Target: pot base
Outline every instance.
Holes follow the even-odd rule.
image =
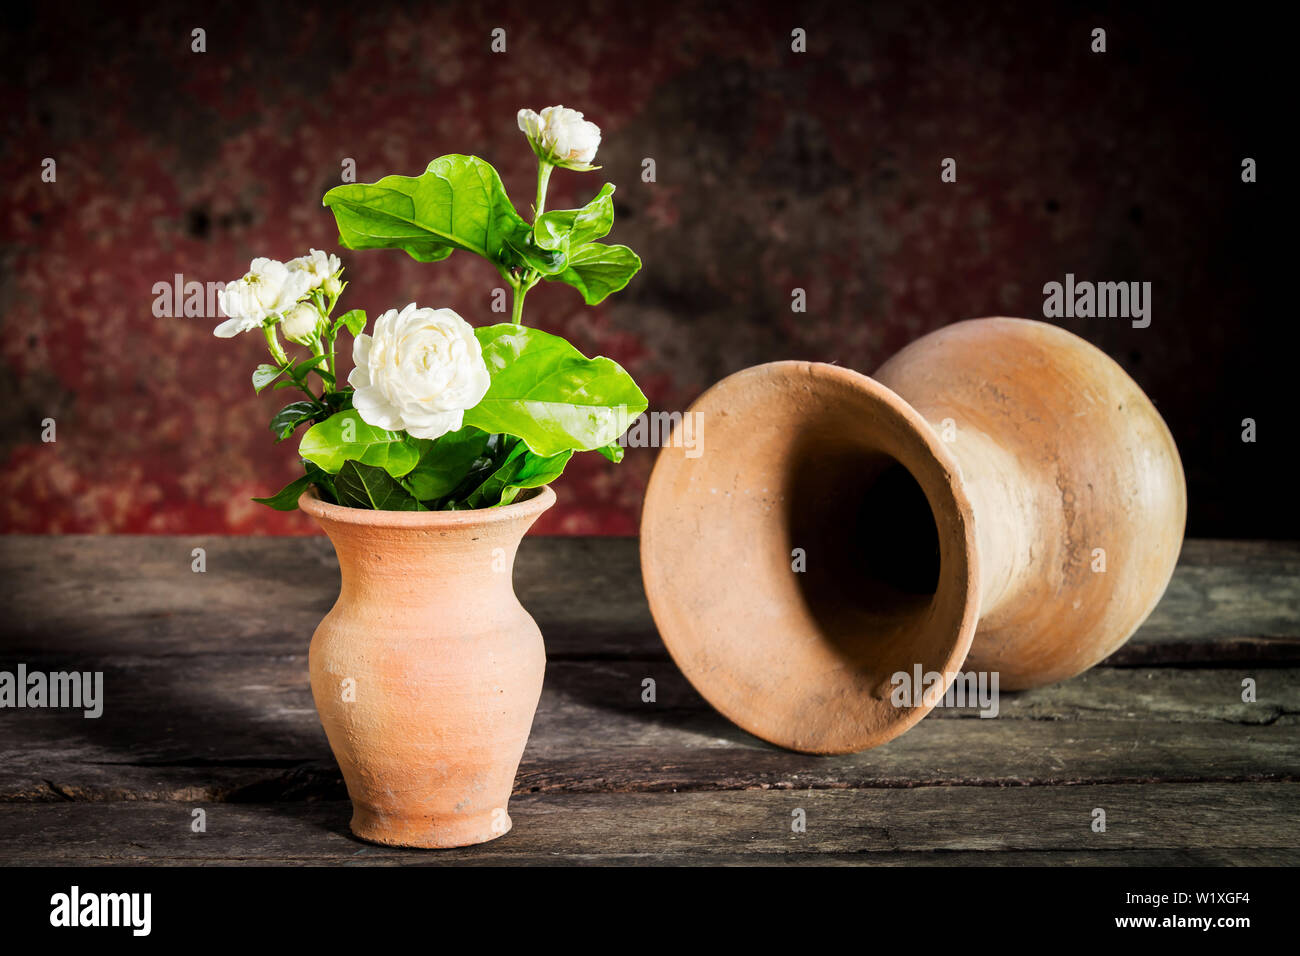
[[[354,811],[350,826],[352,833],[360,839],[383,845],[428,849],[442,849],[469,846],[488,842],[506,834],[512,827],[512,820],[504,810],[438,819],[433,821],[426,817],[404,817],[375,812],[354,804]]]

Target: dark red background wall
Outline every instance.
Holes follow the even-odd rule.
[[[566,2],[547,5],[370,3],[339,5],[30,5],[5,16],[0,251],[0,529],[47,532],[311,532],[309,521],[250,503],[295,475],[294,443],[273,446],[265,423],[285,393],[253,395],[247,378],[265,352],[257,336],[215,340],[215,319],[153,317],[153,285],[162,280],[234,280],[258,254],[286,260],[313,247],[337,250],[332,216],[318,202],[351,156],[362,181],[419,170],[443,152],[474,152],[495,164],[521,210],[532,200],[533,159],[514,123],[516,109],[560,103],[583,110],[604,129],[600,173],[554,175],[550,206],[584,203],[606,178],[619,186],[614,240],[636,248],[645,266],[626,291],[591,309],[568,287],[542,285],[529,296],[527,321],[624,363],[659,409],[681,409],[716,379],[750,364],[789,357],[833,361],[868,373],[910,339],[955,320],[997,313],[1042,318],[1043,283],[1065,277],[1153,283],[1153,324],[1140,330],[1119,319],[1060,320],[1116,358],[1152,396],[1176,435],[1189,474],[1191,534],[1294,536],[1296,512],[1277,497],[1289,426],[1290,309],[1288,246],[1271,235],[1287,171],[1272,142],[1291,111],[1281,109],[1280,27],[1251,16],[1117,5],[714,4]],[[490,323],[495,270],[466,254],[423,266],[396,252],[345,253],[348,307],[452,306],[474,324]],[[633,533],[654,450],[635,449],[618,468],[591,454],[572,465],[542,532]],[[1244,156],[1259,160],[1259,183],[1240,182]],[[1107,29],[1108,53],[1090,53],[1090,31]],[[507,53],[489,52],[492,28],[507,29]],[[958,183],[939,181],[944,157],[957,159]],[[1239,440],[1244,417],[1258,420],[1259,442]],[[808,53],[790,51],[793,28],[807,30]],[[790,311],[792,288],[807,290],[807,313]],[[206,29],[207,53],[190,52],[193,28]],[[40,422],[56,419],[57,442],[40,442]],[[41,182],[43,158],[57,160],[57,183]],[[657,183],[640,181],[643,158],[656,160]]]

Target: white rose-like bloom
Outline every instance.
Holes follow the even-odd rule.
[[[577,170],[588,170],[601,142],[601,131],[597,125],[585,120],[581,112],[558,105],[545,108],[539,114],[529,109],[522,109],[517,113],[518,126],[528,137],[538,155],[555,165]]]
[[[287,265],[290,270],[305,273],[312,278],[308,291],[322,286],[327,280],[338,272],[340,268],[340,262],[337,256],[312,248],[307,255],[291,260]]]
[[[392,431],[404,430],[413,437],[431,439],[461,428],[465,411],[479,404],[489,388],[490,376],[472,327],[452,309],[417,308],[413,302],[400,311],[390,309],[375,320],[373,335],[359,334],[354,341],[354,368],[347,381],[354,387],[353,406],[363,420],[372,426]]]
[[[229,318],[214,329],[214,335],[227,338],[258,328],[267,317],[280,314],[293,306],[311,287],[311,276],[300,270],[292,270],[282,262],[265,258],[256,258],[251,263],[249,272],[242,278],[225,286],[218,294],[219,307]]]

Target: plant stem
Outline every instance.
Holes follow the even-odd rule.
[[[279,342],[274,325],[264,325],[263,329],[270,353],[272,357],[277,363],[277,367],[284,367],[288,362],[287,356]]]
[[[538,179],[534,221],[544,213],[546,193],[549,179],[553,167],[550,163],[539,159]]]
[[[522,326],[522,313],[524,298],[530,286],[525,275],[518,280],[510,279],[513,292],[511,323]]]
[[[522,314],[524,297],[541,276],[536,270],[528,269],[517,279],[507,276],[513,291],[511,323],[522,326]],[[534,207],[534,224],[544,212],[547,188],[553,165],[539,158],[536,199]]]

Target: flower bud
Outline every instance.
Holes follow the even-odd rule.
[[[306,302],[297,304],[284,315],[281,324],[285,337],[291,341],[303,345],[309,345],[316,332],[319,314],[313,305]]]
[[[332,275],[325,279],[322,288],[326,295],[332,300],[337,298],[340,294],[342,290],[342,284],[337,275]]]
[[[592,170],[591,161],[595,158],[601,139],[601,132],[597,125],[585,120],[581,112],[557,105],[543,109],[540,114],[528,109],[521,109],[517,116],[519,128],[526,134],[536,154],[543,160],[562,167],[580,171]]]

